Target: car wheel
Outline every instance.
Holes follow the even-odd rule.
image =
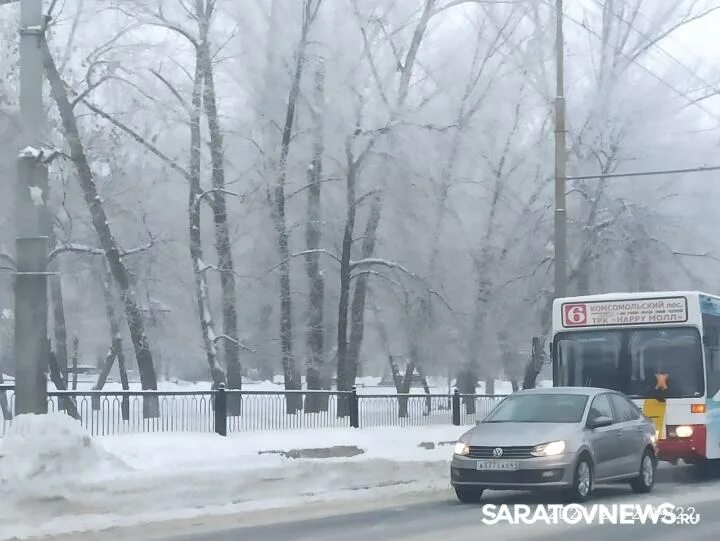
[[[652,453],[647,449],[643,454],[640,467],[639,475],[631,480],[630,483],[632,490],[636,493],[647,493],[651,491],[655,480],[655,476],[656,462]]]
[[[461,487],[457,486],[459,487],[455,487],[455,492],[457,497],[460,502],[465,503],[476,503],[480,501],[482,497],[483,492],[483,488],[467,487]]]
[[[565,491],[565,499],[572,502],[584,502],[590,498],[594,487],[593,469],[589,458],[583,455],[579,459],[574,472],[573,485]]]

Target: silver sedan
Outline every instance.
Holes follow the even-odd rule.
[[[518,490],[555,488],[563,490],[568,500],[585,501],[590,497],[595,483],[627,480],[635,492],[649,492],[653,487],[656,464],[656,432],[654,424],[623,394],[605,389],[578,387],[559,387],[519,391],[505,398],[485,419],[463,435],[456,444],[451,466],[451,482],[461,502],[479,501],[484,489]]]

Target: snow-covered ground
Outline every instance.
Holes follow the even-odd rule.
[[[242,433],[225,438],[212,434],[184,433],[132,434],[92,438],[79,425],[63,413],[40,416],[19,416],[0,445],[0,540],[92,530],[182,518],[297,505],[315,501],[364,498],[448,487],[448,463],[454,441],[469,427],[437,426],[398,428],[332,429]],[[289,458],[269,451],[327,448],[347,446],[338,458]]]
[[[90,396],[77,396],[77,407],[85,427],[94,435],[105,435],[123,433],[181,431],[212,432],[214,424],[214,413],[208,382],[188,382],[175,380],[160,382],[160,390],[176,394],[160,396],[159,403],[161,415],[155,419],[143,419],[143,398],[133,395],[128,399],[129,420],[123,421],[121,413],[121,397],[108,395],[97,401],[95,410]],[[415,396],[408,399],[407,416],[399,417],[399,405],[394,387],[380,386],[380,377],[358,378],[360,427],[387,426],[415,426],[451,423],[451,405],[447,387],[441,387],[442,380],[431,380],[431,393],[438,395],[426,400],[421,388],[410,389]],[[303,411],[293,415],[286,414],[285,397],[281,383],[265,382],[245,382],[244,391],[262,391],[267,394],[244,394],[242,400],[242,414],[228,417],[228,431],[243,432],[263,430],[283,430],[349,426],[349,417],[337,417],[338,396],[330,395],[328,411],[321,413],[307,413]],[[462,423],[470,424],[482,419],[494,406],[500,398],[480,397],[475,399],[476,413],[464,415]],[[497,380],[495,384],[495,393],[499,395],[509,394],[512,390],[511,383]],[[118,382],[109,382],[103,390],[110,392],[122,390]],[[78,392],[87,391],[92,387],[92,381],[80,381]],[[8,430],[10,423],[4,420],[0,425],[0,438]],[[49,406],[52,411],[58,411],[58,398],[51,398]],[[131,384],[131,390],[140,390],[139,383]],[[477,394],[484,394],[484,385],[477,388]],[[6,394],[12,406],[12,393]],[[544,381],[540,385],[551,385]]]
[[[162,391],[206,391],[210,389],[210,381],[187,381],[175,378],[167,380],[159,380],[158,389]],[[382,378],[374,376],[364,376],[356,378],[356,384],[359,394],[396,394],[395,386],[380,385]],[[283,391],[283,381],[282,376],[276,376],[273,381],[267,381],[243,380],[243,387],[248,390]],[[448,384],[447,378],[429,377],[428,379],[432,393],[443,394],[453,393],[453,386]],[[78,391],[91,390],[95,382],[95,377],[80,375],[78,382]],[[495,394],[508,394],[512,392],[512,386],[509,381],[501,380],[495,380]],[[103,390],[114,391],[122,390],[120,381],[108,380]],[[131,390],[141,390],[140,381],[130,381],[129,386]],[[478,383],[476,394],[484,394],[486,390],[484,381]],[[14,381],[13,376],[3,375],[5,384],[12,385]],[[414,393],[422,393],[425,391],[419,386],[414,386],[410,391]],[[551,386],[551,381],[538,381],[538,386]],[[55,386],[49,380],[48,390],[56,390]]]

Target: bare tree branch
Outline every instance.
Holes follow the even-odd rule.
[[[396,262],[380,258],[367,258],[350,262],[350,270],[355,269],[359,267],[376,265],[385,267],[400,271],[416,279],[421,280],[419,276],[400,264]]]
[[[501,283],[496,287],[496,291],[501,289],[513,283],[535,276],[542,266],[549,263],[551,264],[555,258],[548,256],[540,261],[536,266],[534,270],[525,274],[520,275],[507,280]]]
[[[306,250],[296,253],[291,254],[291,257],[300,257],[311,254],[316,253],[326,255],[339,262],[340,262],[340,258],[335,254],[325,249],[318,249],[314,250]]]
[[[205,191],[200,194],[196,197],[195,203],[196,207],[200,205],[203,199],[207,198],[210,195],[218,193],[221,193],[232,196],[240,197],[240,194],[229,190],[223,189],[214,188]]]
[[[306,250],[299,252],[290,254],[289,258],[285,260],[278,263],[263,273],[263,275],[268,274],[272,272],[288,261],[290,259],[301,257],[312,254],[320,254],[328,256],[339,263],[341,262],[340,257],[326,249],[314,249],[312,250]]]
[[[59,243],[57,247],[50,252],[48,256],[48,261],[52,260],[59,255],[65,253],[73,253],[89,255],[105,255],[105,252],[100,248],[74,243]],[[150,242],[146,245],[126,250],[120,251],[120,257],[130,256],[145,252],[153,248],[155,243],[154,239],[151,238]]]
[[[190,106],[185,100],[182,96],[177,90],[172,83],[171,83],[162,75],[157,71],[151,68],[150,72],[163,83],[177,99],[186,111],[190,112]]]
[[[152,239],[148,244],[142,246],[127,250],[121,253],[121,257],[131,256],[140,253],[148,251],[154,246],[154,242]]]
[[[224,335],[219,335],[215,337],[213,341],[216,343],[220,340],[226,340],[231,342],[235,344],[240,348],[244,350],[249,352],[256,353],[257,351],[243,344],[239,341],[229,336],[222,334]]]
[[[197,274],[201,274],[211,270],[220,273],[225,273],[229,272],[228,270],[217,266],[217,265],[205,263],[204,261],[200,260],[201,264],[197,270]],[[250,281],[247,276],[242,275],[233,269],[232,273],[235,277],[239,278],[245,282],[250,284]]]
[[[69,243],[64,243],[51,251],[48,256],[48,261],[53,260],[57,256],[63,253],[76,253],[88,255],[105,255],[102,249],[79,244]]]
[[[119,120],[108,114],[86,100],[82,99],[83,104],[96,114],[107,120],[126,133],[137,142],[143,146],[153,154],[158,157],[170,167],[181,174],[187,179],[189,179],[189,173],[182,167],[156,147],[155,145],[148,141],[134,130]]]
[[[364,275],[375,276],[383,279],[389,282],[399,288],[403,288],[403,285],[399,282],[387,276],[381,272],[373,270],[365,270],[354,273],[352,273],[349,280],[353,280],[358,277]]]
[[[156,12],[146,9],[136,10],[127,10],[119,6],[115,6],[116,9],[127,16],[148,25],[167,29],[175,32],[184,37],[196,48],[200,46],[198,39],[187,30],[178,24],[167,19],[164,14],[162,8],[162,3]],[[142,15],[150,16],[152,20],[143,19]]]
[[[94,83],[88,84],[87,88],[77,95],[70,103],[71,108],[74,109],[78,103],[82,102],[97,88],[102,84],[113,77],[109,75],[105,75],[99,79]]]
[[[671,250],[672,254],[676,256],[687,257],[691,257],[709,259],[720,263],[720,259],[711,252],[707,251],[702,253],[696,253]],[[652,240],[657,240],[656,238]]]
[[[377,194],[382,192],[384,190],[381,188],[376,188],[378,189],[373,189],[359,197],[356,201],[356,205],[359,206],[367,199]]]
[[[286,196],[286,201],[298,194],[308,189],[317,184],[329,182],[334,182],[344,180],[339,178],[326,178],[328,179],[323,179],[313,182],[306,184],[294,191],[287,195]]]
[[[62,58],[59,65],[59,69],[60,73],[63,73],[70,59],[72,47],[83,10],[84,6],[84,0],[79,0],[77,6],[75,14],[71,28],[68,34],[68,38],[65,47]]]

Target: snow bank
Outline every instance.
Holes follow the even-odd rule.
[[[45,415],[20,415],[16,417],[7,435],[0,440],[0,493],[12,492],[15,497],[31,498],[40,495],[46,498],[60,496],[64,493],[69,481],[78,476],[93,475],[98,478],[105,474],[113,473],[127,468],[121,460],[96,444],[77,422],[67,415],[58,413]]]
[[[299,505],[311,502],[360,498],[446,488],[448,484],[448,463],[454,442],[468,427],[444,426],[317,430],[235,434],[227,439],[213,434],[174,433],[134,434],[90,439],[76,423],[63,414],[21,418],[7,437],[0,441],[0,539],[23,538],[101,529],[113,526]],[[356,446],[364,451],[355,457],[289,459],[271,452],[338,446]]]

